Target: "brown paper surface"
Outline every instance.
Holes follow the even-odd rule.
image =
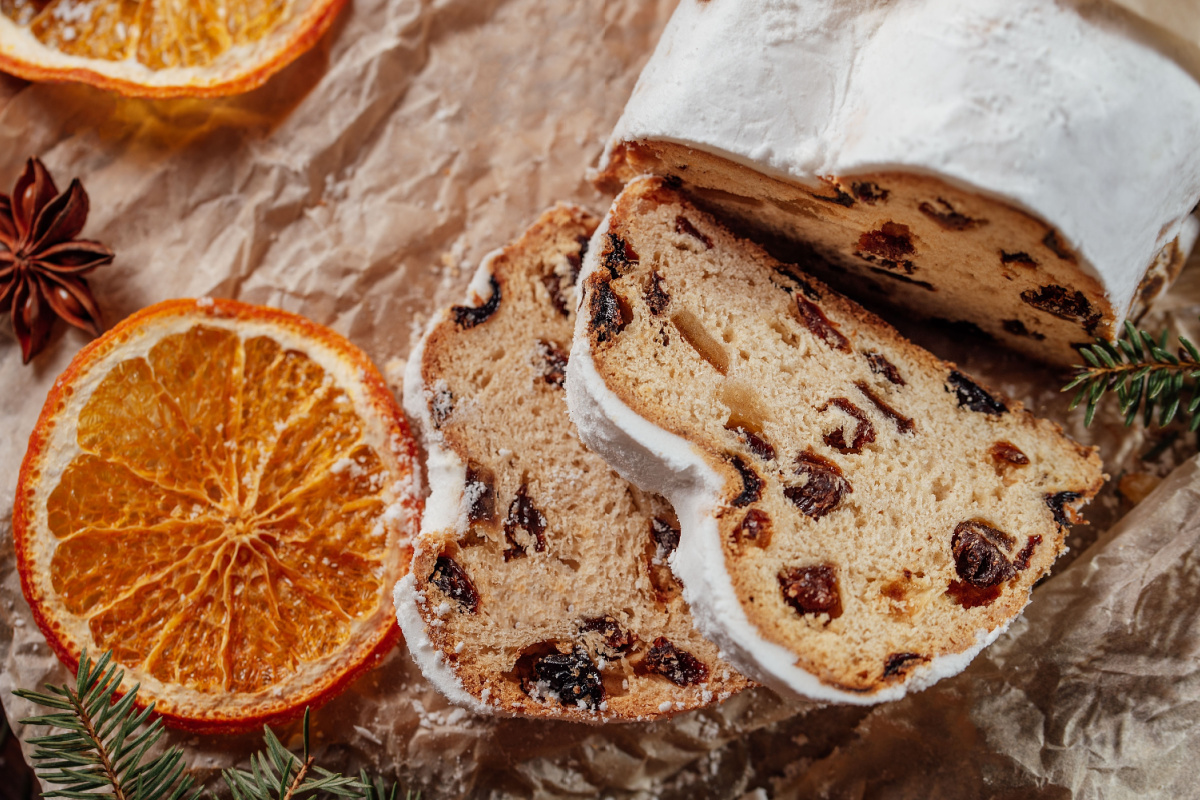
[[[92,197],[86,236],[109,243],[118,259],[95,273],[91,283],[110,323],[148,304],[171,297],[213,295],[278,306],[332,326],[362,347],[399,387],[400,364],[430,311],[461,298],[478,259],[515,236],[552,202],[569,199],[601,212],[609,202],[584,181],[675,1],[544,4],[529,0],[355,0],[320,44],[260,90],[224,101],[135,101],[73,85],[33,85],[0,75],[0,189],[10,188],[27,156],[40,155],[62,185],[79,175]],[[1194,464],[1174,476],[1113,534],[1068,570],[1066,565],[1128,510],[1113,480],[1074,533],[1059,575],[1037,590],[1029,613],[965,674],[906,701],[875,709],[789,707],[763,689],[732,699],[721,707],[654,724],[604,727],[476,717],[448,705],[421,677],[402,647],[312,718],[320,764],[348,771],[363,766],[401,779],[428,798],[466,796],[733,798],[760,788],[778,796],[909,797],[1040,796],[1095,795],[1183,780],[1195,737],[1195,595],[1200,582],[1186,553],[1195,537],[1200,478]],[[21,457],[47,390],[86,338],[60,326],[46,352],[26,368],[5,319],[0,327],[0,552],[0,698],[11,721],[34,712],[9,690],[67,678],[39,633],[20,592],[11,543],[12,501]],[[952,335],[898,319],[904,333],[1059,422],[1081,441],[1101,444],[1110,475],[1137,473],[1153,483],[1195,452],[1195,436],[1125,429],[1108,414],[1089,429],[1067,412],[1059,375]],[[259,745],[259,736],[201,737],[171,733],[203,777],[244,760]],[[1147,325],[1200,328],[1200,264],[1190,268]]]

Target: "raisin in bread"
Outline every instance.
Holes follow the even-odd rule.
[[[406,411],[418,423],[427,450],[430,490],[410,575],[397,586],[395,598],[403,634],[424,673],[452,700],[475,710],[594,721],[651,719],[705,706],[747,686],[747,681],[718,658],[717,648],[699,635],[665,559],[678,540],[675,518],[666,502],[630,486],[579,441],[567,413],[563,383],[574,319],[574,280],[596,219],[575,207],[559,206],[545,213],[519,241],[488,257],[473,280],[473,305],[453,307],[437,316],[409,361],[404,390]]]
[[[863,299],[904,306],[926,316],[969,322],[1010,347],[1051,363],[1081,363],[1075,345],[1114,336],[1126,315],[1135,319],[1180,267],[1198,226],[1191,213],[1200,195],[1200,84],[1124,14],[1102,3],[1068,3],[1057,0],[913,0],[896,4],[845,0],[714,2],[682,0],[612,134],[601,170],[602,183],[616,187],[640,173],[678,178],[700,203],[762,234],[805,244],[787,255]]]
[[[593,239],[581,278],[581,303],[568,371],[568,401],[580,435],[628,480],[673,502],[683,534],[671,563],[701,628],[742,671],[777,689],[822,700],[868,703],[895,698],[960,670],[1018,614],[1061,550],[1066,526],[1103,483],[1097,454],[1066,439],[1060,430],[912,344],[880,319],[725,229],[655,177],[627,185]]]

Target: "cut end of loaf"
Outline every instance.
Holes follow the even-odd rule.
[[[666,179],[635,179],[617,199],[585,263],[576,345],[595,369],[595,386],[572,385],[573,393],[594,393],[610,418],[580,430],[586,441],[617,462],[622,456],[603,449],[621,437],[601,435],[604,424],[623,431],[661,459],[630,464],[632,480],[667,487],[683,527],[676,567],[703,628],[747,672],[800,695],[864,703],[889,698],[957,671],[1022,610],[1034,582],[1049,571],[1079,506],[1096,494],[1102,482],[1098,455],[1064,437],[1060,429],[901,338],[891,327],[793,265],[776,261],[696,207]],[[662,444],[673,436],[686,441],[701,464],[689,466]],[[720,476],[715,482],[664,480],[654,468]]]

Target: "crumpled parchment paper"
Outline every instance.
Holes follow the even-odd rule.
[[[92,284],[109,323],[162,298],[208,295],[232,297],[300,312],[347,335],[383,367],[398,392],[401,361],[431,310],[460,299],[478,259],[518,234],[545,206],[567,199],[602,212],[608,203],[584,180],[676,1],[541,4],[535,0],[355,0],[316,48],[255,93],[222,100],[138,101],[71,85],[33,85],[0,75],[0,188],[9,189],[27,156],[40,155],[62,186],[79,175],[92,198],[87,235],[111,245],[118,259],[93,275]],[[1197,749],[1196,604],[1200,582],[1190,547],[1200,535],[1200,470],[1189,461],[1115,529],[1108,528],[1197,447],[1195,435],[1124,428],[1110,411],[1087,430],[1059,392],[1061,375],[917,323],[896,319],[904,333],[1063,424],[1078,440],[1101,445],[1112,481],[1070,537],[1073,550],[1036,594],[1028,613],[963,675],[895,704],[873,709],[791,707],[761,689],[711,709],[655,724],[604,727],[477,717],[449,706],[421,677],[402,646],[313,717],[313,739],[321,765],[351,772],[363,766],[423,791],[425,797],[943,797],[1184,796]],[[46,352],[27,367],[0,319],[0,701],[13,722],[35,711],[9,692],[68,677],[45,644],[20,593],[11,544],[12,501],[21,457],[47,390],[86,338],[60,327]],[[241,763],[261,744],[259,736],[203,737],[171,733],[201,778],[215,781],[215,769]],[[1200,333],[1200,263],[1192,264],[1145,325]],[[294,744],[297,727],[281,731]]]

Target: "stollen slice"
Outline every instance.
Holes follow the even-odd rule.
[[[699,635],[666,560],[678,540],[677,522],[667,502],[629,485],[580,442],[568,417],[563,386],[574,319],[574,284],[583,251],[598,221],[578,208],[561,205],[546,212],[518,241],[487,257],[471,284],[471,303],[440,312],[411,356],[405,380],[404,403],[427,447],[430,492],[410,574],[396,586],[397,616],[411,651],[426,676],[454,702],[476,711],[599,722],[653,719],[712,704],[749,685],[746,679],[718,658],[716,647]]]
[[[1064,529],[1103,483],[1098,455],[1066,438],[1060,430],[901,337],[885,322],[720,226],[661,179],[642,177],[627,186],[594,237],[581,276],[582,297],[566,382],[572,417],[582,437],[628,480],[671,501],[681,524],[681,541],[670,561],[701,628],[742,671],[783,692],[822,700],[863,704],[893,699],[958,671],[1007,627],[1029,600],[1030,589],[1064,548]]]

